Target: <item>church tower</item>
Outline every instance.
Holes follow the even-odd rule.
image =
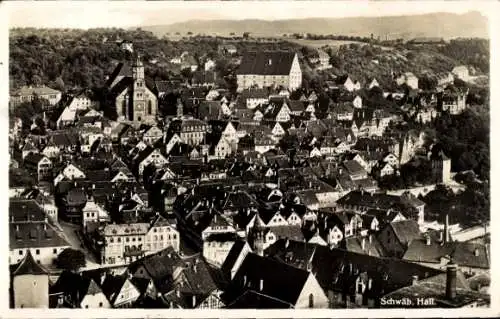
[[[431,160],[432,170],[435,182],[439,184],[446,184],[450,182],[451,178],[451,160],[442,152],[444,151],[440,151],[433,154],[431,154]]]
[[[133,89],[133,107],[132,118],[129,120],[141,122],[146,116],[147,93],[145,79],[144,66],[138,53],[137,56],[132,67]]]
[[[255,219],[254,224],[250,231],[249,238],[251,246],[253,251],[260,256],[264,256],[265,235],[266,229],[264,223],[260,217],[258,213],[255,215]]]
[[[30,251],[28,249],[25,258],[21,261],[12,275],[12,287],[14,308],[49,308],[49,275],[47,271],[35,261]]]

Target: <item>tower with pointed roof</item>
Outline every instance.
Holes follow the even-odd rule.
[[[133,122],[143,122],[153,124],[156,118],[158,101],[156,90],[146,81],[144,65],[138,53],[131,64],[120,63],[115,70],[107,82],[110,98],[114,99],[115,103],[118,120]]]
[[[133,118],[137,121],[141,122],[145,118],[147,99],[146,85],[145,83],[144,66],[138,53],[132,67],[133,91]]]
[[[24,259],[20,261],[20,262],[12,273],[12,285],[14,308],[49,308],[49,272],[35,261],[29,249]]]
[[[266,229],[265,225],[260,216],[258,212],[255,216],[254,224],[252,228],[250,229],[249,234],[249,241],[253,251],[260,256],[264,256],[265,242],[265,233]]]

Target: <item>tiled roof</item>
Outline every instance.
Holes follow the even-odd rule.
[[[391,195],[383,193],[371,193],[362,191],[354,190],[342,197],[337,202],[342,205],[353,205],[370,207],[371,208],[388,209],[401,206],[401,205],[408,204],[409,206],[414,208],[426,204],[416,198],[409,201],[407,197],[404,195],[399,196],[395,195]]]
[[[111,224],[107,225],[104,229],[104,236],[121,236],[139,234],[146,234],[149,228],[149,223],[134,223],[132,224]]]
[[[386,257],[386,253],[380,242],[376,238],[375,236],[367,237],[362,237],[358,236],[356,237],[352,237],[346,238],[346,250],[360,254],[364,254],[376,257]],[[363,247],[364,244],[364,249]]]
[[[435,303],[431,306],[436,307],[443,307],[450,308],[467,306],[472,303],[478,302],[480,306],[489,305],[490,301],[490,297],[489,295],[473,291],[466,287],[457,284],[455,297],[451,300],[447,298],[445,294],[446,288],[446,274],[440,274],[428,279],[420,281],[412,285],[409,285],[384,296],[386,298],[401,299],[410,297],[414,298],[418,297],[433,298]],[[459,283],[462,281],[458,280],[456,281]]]
[[[295,305],[306,282],[310,275],[310,273],[306,271],[269,258],[263,257],[250,253],[246,257],[237,272],[233,281],[235,290],[240,292],[236,297],[241,295],[247,290],[253,290],[257,291],[261,294],[277,299],[284,303]],[[262,282],[262,290],[259,284]],[[243,282],[246,277],[246,283]]]
[[[392,228],[396,237],[400,242],[402,244],[406,246],[416,239],[421,238],[421,234],[417,222],[413,220],[404,220],[390,223],[388,227]]]
[[[441,258],[450,258],[457,264],[461,266],[483,268],[490,268],[489,255],[489,249],[486,245],[463,242],[448,242],[443,244],[431,240],[430,244],[428,246],[425,239],[418,239],[411,242],[402,259],[415,262],[441,263]]]
[[[9,199],[9,222],[34,221],[42,222],[46,219],[46,215],[42,208],[39,206],[35,200],[27,200]]]
[[[14,249],[31,248],[60,247],[66,247],[71,245],[49,224],[44,222],[24,222],[20,223],[9,223],[9,247],[12,251]]]
[[[35,87],[24,86],[19,89],[12,94],[14,95],[24,96],[33,95],[40,95],[58,94],[62,93],[59,91],[43,85],[44,86],[33,86]]]
[[[266,75],[289,75],[294,58],[296,54],[292,52],[278,51],[263,51],[259,52],[250,52],[243,56],[243,58],[239,68],[237,74]]]

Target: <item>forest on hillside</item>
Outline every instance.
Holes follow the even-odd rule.
[[[229,65],[217,52],[217,48],[223,39],[215,37],[186,37],[174,42],[164,37],[160,39],[151,32],[139,29],[130,30],[112,28],[83,30],[67,29],[11,29],[10,34],[10,89],[26,85],[44,84],[60,89],[95,87],[100,87],[117,63],[130,58],[130,53],[121,49],[119,44],[124,40],[133,42],[135,51],[141,52],[146,63],[146,74],[152,78],[165,79],[180,71],[176,66],[169,63],[170,59],[186,51],[200,64],[207,58],[214,58],[224,65]],[[325,49],[330,56],[333,69],[325,73],[312,72],[306,58],[311,54],[312,48],[285,41],[262,43],[248,40],[234,43],[240,55],[246,51],[275,49],[284,50],[293,50],[298,52],[304,67],[304,77],[306,85],[312,80],[326,80],[332,74],[349,74],[355,79],[363,83],[374,77],[386,88],[391,85],[391,72],[413,72],[418,76],[428,72],[432,73],[450,71],[455,66],[461,64],[469,64],[477,68],[480,72],[487,73],[489,68],[489,41],[477,39],[454,40],[444,46],[438,47],[427,46],[409,49],[403,45],[387,49],[370,44],[354,43],[340,46],[336,51],[330,47]]]

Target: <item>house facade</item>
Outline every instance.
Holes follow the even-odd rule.
[[[281,86],[291,90],[295,90],[301,86],[302,80],[302,73],[297,54],[292,52],[270,51],[262,52],[251,52],[244,56],[237,72],[237,78],[238,90],[240,91],[254,87],[262,88],[267,87],[276,87]]]

